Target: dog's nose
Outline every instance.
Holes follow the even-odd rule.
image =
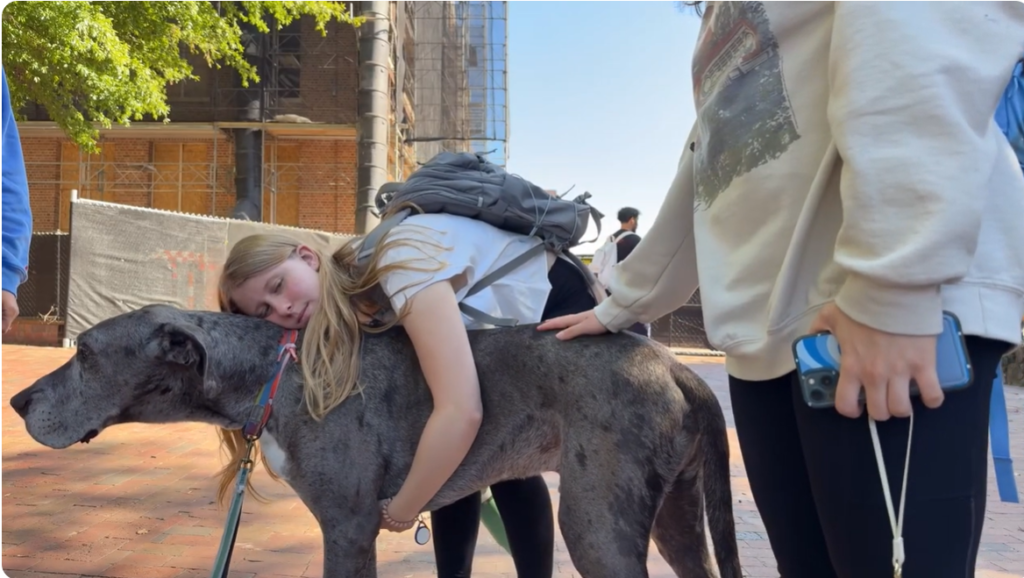
[[[12,397],[10,402],[13,409],[23,418],[25,418],[31,402],[32,397],[32,393],[30,389],[26,389]]]

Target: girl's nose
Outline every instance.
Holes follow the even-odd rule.
[[[279,317],[286,318],[292,315],[293,311],[293,307],[290,301],[281,298],[276,300],[273,304],[274,311]]]

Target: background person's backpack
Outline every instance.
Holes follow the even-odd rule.
[[[442,152],[415,171],[405,183],[387,183],[380,187],[375,202],[377,212],[386,218],[365,237],[359,255],[360,262],[365,263],[371,256],[374,248],[389,231],[414,212],[411,208],[397,208],[404,203],[412,203],[424,213],[446,213],[484,221],[500,229],[540,238],[543,242],[478,281],[466,296],[473,295],[548,249],[572,261],[592,286],[595,282],[588,268],[569,249],[580,244],[592,215],[600,232],[602,214],[586,202],[591,194],[585,193],[572,200],[558,199],[527,180],[509,173],[476,154]],[[459,304],[463,313],[480,322],[498,326],[517,325],[517,320],[495,318],[465,304]]]
[[[1003,386],[1002,364],[997,367],[997,375],[993,385],[990,410],[990,443],[998,490],[1001,501],[1015,503],[1019,502],[1010,449],[1007,408]],[[1020,60],[1015,66],[1010,80],[998,105],[995,116],[995,120],[1013,148],[1022,170],[1024,170],[1024,60]]]
[[[631,231],[624,231],[618,236],[613,235],[609,237],[605,243],[595,251],[590,264],[590,269],[594,274],[597,280],[605,290],[609,289],[614,267],[618,264],[618,242],[631,235],[636,235],[636,233]]]
[[[1024,171],[1024,59],[1016,64],[1013,73],[996,110],[995,119],[998,125],[1009,141],[1015,152],[1022,169]]]

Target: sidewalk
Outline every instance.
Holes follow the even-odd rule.
[[[2,539],[2,568],[12,578],[73,578],[98,576],[122,578],[208,578],[226,514],[214,504],[215,483],[211,476],[222,464],[213,427],[199,424],[121,425],[105,431],[90,443],[57,452],[36,444],[26,433],[22,422],[8,404],[14,394],[70,358],[70,350],[4,346],[3,350]],[[321,535],[313,517],[287,487],[270,481],[261,469],[256,472],[254,485],[271,500],[267,505],[247,497],[232,566],[231,578],[321,578]],[[1024,576],[1024,505],[999,503],[991,473],[986,526],[978,568],[980,578],[1011,578]],[[747,576],[777,577],[770,548],[752,500],[732,429],[733,487],[742,559]],[[434,575],[431,545],[417,546],[410,534],[386,534],[378,540],[378,575],[382,578],[426,578]],[[474,568],[474,578],[516,578],[510,559],[482,528]],[[1016,388],[1007,390],[1015,467],[1024,472],[1024,390]],[[718,358],[682,358],[713,386],[732,424],[724,369]],[[557,578],[578,577],[561,541],[556,546]],[[669,578],[674,576],[652,546],[649,566],[652,578]],[[557,507],[557,475],[546,475]]]

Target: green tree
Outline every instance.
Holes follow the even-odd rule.
[[[166,90],[168,84],[198,78],[181,52],[182,45],[193,54],[200,54],[213,69],[226,65],[238,71],[244,87],[258,79],[255,67],[244,59],[243,27],[267,33],[271,25],[284,26],[303,15],[314,16],[319,32],[326,35],[326,24],[334,19],[358,26],[362,19],[355,17],[342,1],[243,1],[231,2],[185,1],[153,2],[90,2],[76,1],[30,2],[21,0],[8,4],[3,12],[3,63],[10,87],[13,108],[17,110],[31,101],[43,106],[69,137],[89,151],[95,151],[98,132],[93,123],[108,129],[113,122],[125,125],[148,116],[166,121],[169,113]]]

